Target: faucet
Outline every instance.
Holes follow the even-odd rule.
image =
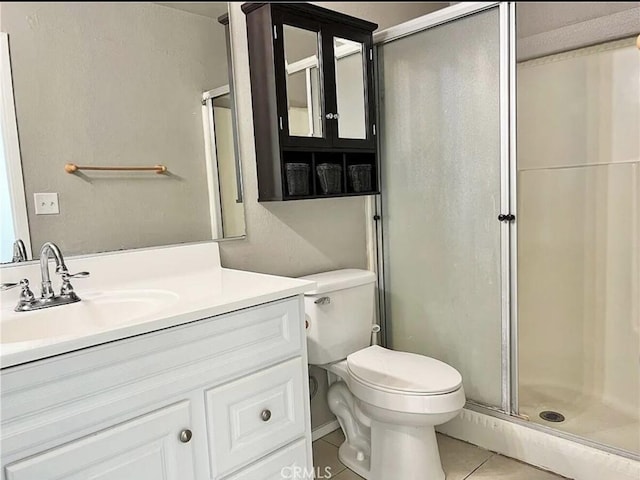
[[[49,260],[50,254],[53,254],[56,264],[56,273],[60,274],[69,273],[62,254],[58,246],[51,242],[45,242],[40,251],[40,265],[42,282],[41,285],[41,298],[46,299],[54,298],[55,294],[52,288],[49,271]]]
[[[81,300],[75,292],[70,282],[70,278],[83,278],[89,276],[89,272],[81,272],[74,274],[70,274],[64,261],[64,258],[58,246],[51,242],[46,242],[42,247],[40,253],[40,263],[42,280],[41,287],[41,298],[36,298],[30,290],[28,279],[24,279],[18,283],[10,283],[2,284],[0,290],[6,290],[18,286],[22,287],[19,303],[15,308],[16,312],[30,311],[45,308],[68,304],[77,302]],[[49,270],[49,259],[52,254],[56,264],[56,273],[60,274],[62,278],[62,283],[60,294],[56,295],[52,287]]]
[[[13,255],[12,262],[16,263],[19,262],[23,262],[27,261],[27,257],[26,248],[24,243],[21,239],[17,239],[13,245]]]

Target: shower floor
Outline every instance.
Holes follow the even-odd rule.
[[[521,385],[519,391],[519,406],[520,414],[528,416],[530,421],[589,439],[604,444],[622,449],[636,454],[640,453],[640,419],[638,415],[633,416],[615,409],[605,404],[596,397],[577,394],[570,390],[547,386],[534,386]],[[546,410],[554,411],[562,414],[566,419],[562,422],[551,422],[543,420],[539,415]]]

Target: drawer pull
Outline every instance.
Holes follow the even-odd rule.
[[[315,304],[324,305],[332,303],[330,297],[326,296],[324,296],[319,298],[314,301]]]
[[[266,422],[270,420],[271,416],[271,411],[267,409],[266,409],[261,412],[261,416],[262,420]]]
[[[182,443],[187,443],[191,440],[192,436],[192,434],[191,430],[187,429],[180,431],[179,438]]]

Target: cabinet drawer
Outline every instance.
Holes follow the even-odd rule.
[[[219,478],[275,450],[297,438],[303,436],[305,431],[305,391],[303,381],[306,369],[300,357],[220,387],[208,390],[205,395],[212,478]]]
[[[306,443],[303,439],[272,454],[265,459],[229,477],[224,480],[290,480],[309,479],[314,478],[311,473],[312,471],[311,460],[308,455]]]
[[[6,480],[82,480],[86,479],[105,480],[144,480],[148,479],[185,480],[195,478],[193,467],[194,463],[192,447],[190,443],[182,443],[179,438],[179,432],[192,423],[189,402],[185,401],[123,423],[113,427],[15,463],[8,465],[5,470]]]

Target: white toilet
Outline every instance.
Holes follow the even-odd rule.
[[[433,358],[370,345],[374,308],[375,274],[365,270],[348,269],[328,272],[302,277],[317,282],[317,289],[305,295],[309,363],[323,368],[340,378],[329,387],[328,400],[330,409],[336,415],[347,440],[339,448],[339,459],[353,471],[368,480],[410,479],[415,480],[445,480],[440,460],[434,427],[453,419],[464,407],[465,397],[460,373],[450,366]]]

